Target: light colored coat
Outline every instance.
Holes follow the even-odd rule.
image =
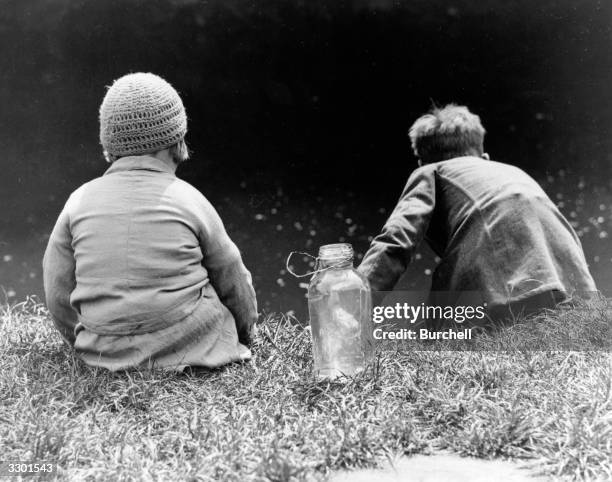
[[[139,366],[171,367],[180,370],[187,366],[215,367],[252,356],[247,346],[252,326],[257,318],[257,305],[250,274],[243,263],[238,249],[228,236],[216,211],[198,190],[175,176],[171,169],[158,159],[148,156],[132,156],[116,160],[103,176],[83,185],[71,195],[59,217],[49,240],[43,262],[46,301],[56,326],[86,363],[115,370]]]
[[[373,291],[390,291],[405,271],[419,243],[424,237],[441,260],[433,274],[431,291],[437,293],[477,292],[491,309],[529,299],[546,292],[557,292],[564,298],[577,294],[583,295],[597,291],[588,269],[579,239],[569,223],[537,183],[521,169],[506,164],[473,157],[462,157],[421,166],[412,173],[398,203],[381,232],[373,241],[359,269],[369,280]],[[445,296],[431,296],[440,302]]]

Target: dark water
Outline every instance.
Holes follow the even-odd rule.
[[[325,1],[159,0],[52,0],[4,0],[0,12],[0,207],[0,283],[11,300],[41,293],[40,262],[48,234],[70,191],[105,171],[98,144],[97,111],[107,84],[129,71],[153,71],[167,78],[181,93],[189,116],[188,140],[195,156],[178,174],[197,187],[216,205],[252,272],[263,310],[305,312],[304,284],[285,273],[285,258],[292,249],[315,254],[319,245],[347,240],[361,256],[391,210],[414,164],[406,136],[408,125],[434,103],[463,102],[480,115],[487,130],[486,147],[492,158],[520,166],[537,178],[580,233],[591,269],[602,291],[612,292],[611,212],[612,146],[612,55],[612,2],[554,0],[427,1],[396,2],[384,0]],[[405,287],[426,287],[435,261],[425,247],[403,281]]]
[[[337,242],[351,242],[355,248],[357,264],[368,246],[370,238],[380,229],[395,201],[378,203],[372,199],[365,201],[354,191],[329,191],[312,186],[309,190],[294,192],[285,190],[280,186],[264,195],[250,193],[248,180],[243,180],[235,191],[209,195],[219,211],[230,234],[242,251],[245,261],[252,273],[261,307],[264,312],[291,311],[302,317],[307,312],[306,289],[309,278],[296,279],[285,271],[285,261],[291,250],[304,251],[316,255],[319,245]],[[544,187],[573,225],[581,238],[588,263],[599,289],[612,296],[612,244],[609,237],[612,233],[612,190],[609,185],[595,186],[562,171],[541,180]],[[27,236],[12,240],[5,236],[0,249],[0,270],[3,288],[10,300],[19,300],[30,294],[42,295],[41,260],[51,224],[40,228],[34,224]],[[436,260],[432,252],[423,245],[401,283],[404,289],[427,289]],[[311,268],[308,258],[298,255],[291,259],[294,270],[305,273]],[[396,197],[401,189],[396,189]]]

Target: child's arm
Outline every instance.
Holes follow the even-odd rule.
[[[43,273],[46,302],[56,328],[72,346],[75,341],[74,329],[78,321],[77,314],[70,304],[70,296],[76,285],[75,274],[76,264],[71,243],[72,239],[69,227],[69,218],[65,207],[58,219],[50,236],[43,260]]]
[[[231,245],[227,246],[225,255],[222,262],[212,261],[211,256],[207,256],[205,263],[212,283],[221,301],[230,311],[235,319],[239,340],[243,344],[250,346],[253,327],[258,317],[256,297],[250,272],[246,269],[239,252],[234,243],[230,240]]]
[[[425,235],[435,206],[435,172],[432,165],[427,165],[414,171],[410,177],[397,205],[384,226],[381,233],[373,240],[370,247],[358,269],[368,278],[373,292],[391,290],[405,271],[415,250]]]
[[[256,296],[253,288],[251,275],[243,263],[239,250],[229,237],[219,216],[212,205],[202,197],[200,205],[202,209],[200,218],[202,222],[200,242],[204,258],[202,263],[208,271],[211,282],[221,301],[230,311],[234,317],[240,342],[250,346],[252,329],[258,317]]]

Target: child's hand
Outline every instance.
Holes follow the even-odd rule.
[[[243,330],[238,334],[239,342],[248,347],[250,347],[257,335],[257,329],[254,323],[249,330]]]

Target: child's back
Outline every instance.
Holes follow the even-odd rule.
[[[359,269],[366,275],[375,291],[390,291],[405,270],[418,244],[424,237],[441,259],[433,275],[432,292],[478,292],[490,309],[534,298],[546,293],[553,293],[556,301],[574,295],[594,292],[596,288],[588,269],[579,239],[570,225],[534,179],[518,168],[489,160],[487,155],[476,156],[479,146],[477,141],[471,148],[468,141],[476,137],[472,130],[463,136],[458,127],[457,117],[467,116],[466,111],[454,106],[436,112],[439,118],[427,118],[426,131],[423,135],[427,154],[439,153],[452,146],[451,153],[464,150],[464,154],[428,163],[413,172],[397,205],[379,236],[375,238]]]
[[[196,189],[174,176],[178,163],[186,159],[186,114],[178,93],[164,80],[152,74],[139,73],[121,77],[109,90],[100,109],[101,142],[112,165],[103,176],[82,186],[71,195],[51,234],[44,259],[44,278],[47,303],[56,326],[86,363],[114,370],[144,365],[180,368],[188,365],[213,367],[250,357],[247,346],[258,311],[250,274],[243,263],[238,249],[228,236],[216,211]]]

